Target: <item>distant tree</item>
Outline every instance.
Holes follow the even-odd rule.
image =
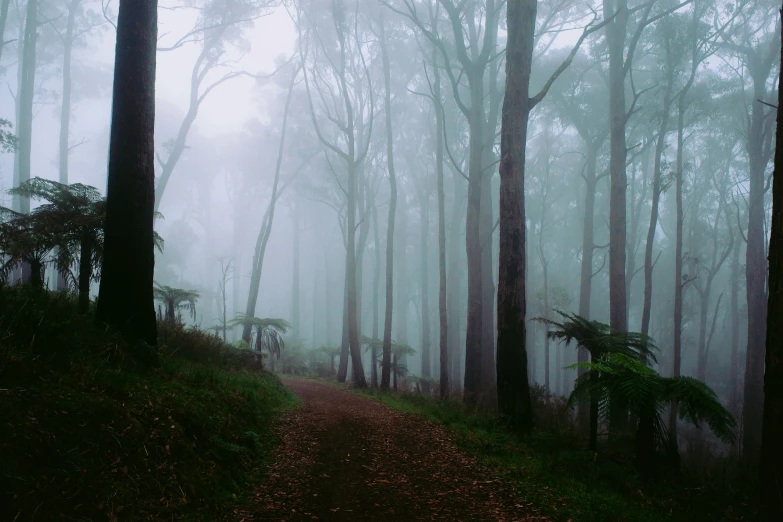
[[[283,335],[291,329],[292,325],[283,319],[250,317],[244,314],[240,313],[232,320],[231,325],[241,325],[246,328],[249,324],[255,337],[255,341],[251,344],[256,352],[262,355],[265,350],[271,357],[280,358],[281,352],[285,345]]]
[[[191,317],[195,320],[196,316],[196,304],[200,296],[199,291],[174,288],[156,283],[154,289],[154,299],[163,304],[165,311],[164,320],[171,323],[178,321],[178,317],[183,310],[189,312]]]
[[[118,330],[127,338],[140,340],[152,347],[157,347],[157,331],[154,309],[153,285],[154,265],[154,235],[153,231],[155,195],[154,146],[156,45],[157,41],[157,0],[120,0],[118,15],[109,160],[104,259],[97,312],[97,320]],[[156,356],[152,356],[150,362],[155,363]]]
[[[25,198],[47,202],[33,209],[31,216],[40,221],[40,226],[48,228],[53,237],[57,252],[55,259],[56,269],[66,283],[79,291],[79,313],[86,313],[89,305],[90,282],[99,279],[103,257],[104,231],[106,208],[106,202],[97,189],[88,185],[76,184],[68,185],[35,177],[8,192]],[[74,275],[72,268],[78,258],[78,276]]]

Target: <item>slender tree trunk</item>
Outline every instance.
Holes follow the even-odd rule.
[[[420,238],[420,266],[421,322],[421,376],[429,378],[431,375],[430,332],[429,277],[428,257],[429,237],[429,223],[428,194],[421,193]],[[422,385],[422,392],[428,395],[430,391],[428,383],[424,382]]]
[[[645,247],[644,268],[644,296],[641,326],[641,333],[648,335],[649,331],[652,297],[653,249],[659,213],[660,194],[662,189],[661,176],[661,161],[666,139],[671,106],[674,75],[674,68],[672,63],[671,48],[668,37],[666,43],[667,65],[666,86],[661,123],[659,128],[655,146],[652,201],[651,206],[651,212]]]
[[[348,172],[348,187],[346,229],[347,235],[347,254],[346,261],[347,265],[346,272],[347,279],[346,283],[348,312],[348,329],[353,381],[354,385],[359,388],[366,388],[366,381],[363,369],[359,339],[357,307],[357,269],[356,230],[357,176],[357,166],[354,162],[349,165]]]
[[[590,315],[592,288],[594,253],[595,248],[594,231],[596,189],[598,180],[596,174],[598,150],[603,139],[587,141],[587,154],[585,170],[585,189],[584,218],[582,245],[582,254],[580,278],[579,316],[589,319]],[[579,410],[579,418],[580,428],[583,433],[587,433],[589,429],[589,408],[582,406]],[[577,354],[577,363],[587,363],[589,358],[589,353],[586,349],[579,347]],[[580,378],[586,370],[579,368],[577,374]]]
[[[337,377],[338,382],[343,382],[347,379],[348,363],[350,353],[350,349],[348,309],[348,264],[346,259],[344,272],[343,299],[343,305],[341,339],[338,370]]]
[[[71,74],[72,62],[72,52],[74,40],[74,34],[76,14],[82,0],[71,0],[69,7],[66,34],[64,39],[62,103],[61,111],[59,145],[59,182],[67,185],[69,182],[69,137],[71,110],[72,84]]]
[[[0,0],[0,58],[2,57],[2,53],[4,46],[4,41],[5,29],[7,21],[7,17],[10,4],[10,0]]]
[[[433,49],[434,77],[434,89],[436,121],[436,163],[438,210],[438,255],[439,277],[439,325],[440,399],[446,399],[449,395],[448,313],[447,304],[446,240],[445,217],[444,168],[444,117],[442,109],[441,79],[437,63],[437,53]]]
[[[291,334],[294,339],[300,338],[300,236],[300,206],[297,201],[293,209],[293,266],[291,318],[292,330]]]
[[[533,0],[509,2],[507,8],[508,40],[506,54],[506,91],[502,110],[500,180],[499,230],[498,323],[497,383],[499,413],[513,428],[522,432],[532,429],[532,413],[527,372],[527,359],[525,325],[526,241],[524,180],[527,127],[531,105],[529,94],[529,83],[532,61],[537,2]]]
[[[397,196],[397,185],[394,166],[392,116],[390,84],[390,64],[383,27],[381,27],[381,48],[384,74],[385,96],[385,122],[387,142],[387,165],[390,187],[389,213],[387,223],[386,246],[386,279],[384,329],[382,352],[382,365],[381,388],[388,389],[390,384],[391,356],[391,335],[393,316],[394,243]]]
[[[18,181],[19,186],[31,178],[32,127],[33,121],[33,106],[35,86],[36,58],[38,6],[38,0],[28,0],[25,22],[24,39],[22,46],[22,61],[20,67],[20,89],[18,94],[19,104],[18,133],[18,160],[19,164]],[[18,197],[19,204],[18,209],[21,213],[30,213],[30,200],[25,197]],[[27,281],[30,277],[30,268],[26,263],[23,269],[23,279]]]
[[[682,329],[683,309],[683,293],[684,283],[682,276],[683,248],[683,222],[684,218],[683,203],[683,148],[684,112],[681,104],[678,113],[677,158],[677,167],[675,183],[676,199],[676,224],[675,257],[674,295],[673,342],[673,368],[672,375],[676,378],[681,376]],[[669,422],[670,447],[673,455],[677,453],[677,426],[678,406],[675,402],[671,407]]]
[[[461,176],[455,173],[453,187],[453,201],[449,220],[450,224],[448,245],[449,251],[449,274],[447,295],[449,320],[449,329],[448,338],[449,346],[450,372],[452,389],[458,396],[462,390],[462,350],[461,335],[464,316],[462,312],[464,304],[462,289],[462,261],[458,247],[460,232],[460,216],[464,212],[465,190]]]
[[[769,258],[769,288],[765,362],[763,423],[760,453],[760,483],[765,490],[763,497],[766,501],[768,520],[783,520],[783,447],[780,442],[783,438],[783,117],[778,110],[777,119],[777,130],[772,192],[773,207],[770,231]],[[783,79],[778,78],[778,108],[783,102]]]
[[[256,243],[254,253],[249,291],[245,314],[249,318],[254,317],[257,303],[265,252],[272,229],[276,204],[279,195],[278,190],[280,174],[284,150],[288,118],[291,100],[297,75],[295,72],[291,80],[284,110],[281,133],[272,192],[269,204],[265,213]],[[251,323],[246,323],[243,327],[242,339],[249,343],[251,335]]]
[[[377,202],[372,202],[373,235],[374,243],[374,264],[373,287],[373,304],[372,311],[373,315],[372,328],[372,337],[373,341],[379,339],[379,292],[381,264],[379,229],[377,206]],[[378,387],[378,359],[377,346],[374,341],[371,346],[371,385],[374,389]]]
[[[97,315],[97,320],[122,332],[125,336],[143,341],[152,347],[158,346],[153,296],[154,252],[153,224],[154,218],[154,148],[155,86],[157,31],[157,0],[121,0],[119,6],[108,174],[107,205],[103,261]]]
[[[469,123],[470,127],[469,152],[468,197],[466,217],[466,251],[467,255],[468,305],[465,346],[466,350],[463,400],[469,406],[475,408],[479,406],[481,387],[482,369],[483,311],[484,295],[483,291],[481,233],[481,205],[483,145],[482,129],[484,121],[483,102],[484,94],[480,79],[474,79],[470,83],[471,102]]]
[[[737,240],[734,245],[732,253],[731,280],[731,343],[729,375],[731,403],[736,416],[736,410],[738,406],[739,378],[738,368],[739,366],[739,338],[740,334],[739,305],[739,300],[740,262],[740,257],[741,241]]]

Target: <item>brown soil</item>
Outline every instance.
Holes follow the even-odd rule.
[[[255,493],[257,503],[249,508],[235,513],[236,521],[276,520],[281,521],[310,520],[412,520],[485,521],[542,520],[525,512],[510,488],[503,484],[492,472],[458,449],[452,437],[443,427],[325,384],[285,379],[285,384],[302,399],[303,406],[287,414],[278,428],[282,442],[275,452],[267,480]]]

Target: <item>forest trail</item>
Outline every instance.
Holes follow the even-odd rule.
[[[284,379],[284,384],[302,399],[303,406],[286,414],[278,428],[282,442],[273,454],[268,480],[255,492],[256,502],[248,508],[235,513],[236,522],[270,520],[285,521],[318,520],[487,521],[546,520],[528,513],[509,487],[502,483],[494,473],[460,450],[449,433],[442,427],[416,416],[395,410],[370,399],[358,396],[328,385],[307,381]]]

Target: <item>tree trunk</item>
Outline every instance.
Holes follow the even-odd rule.
[[[462,279],[463,267],[459,248],[460,224],[460,216],[464,211],[465,189],[461,175],[454,173],[454,180],[453,201],[449,220],[450,224],[448,245],[449,251],[449,263],[448,272],[450,276],[448,280],[447,301],[449,320],[449,331],[448,335],[451,383],[453,392],[459,395],[462,390],[462,347],[461,338],[464,315],[462,312],[464,304],[462,289]]]
[[[249,318],[254,317],[258,296],[266,247],[271,233],[278,194],[278,188],[286,135],[287,123],[291,100],[297,75],[295,72],[291,80],[284,110],[281,133],[272,192],[269,204],[263,218],[261,228],[255,245],[250,284],[245,314]],[[242,339],[249,343],[251,335],[251,323],[246,323],[243,327]]]
[[[373,341],[379,339],[379,291],[381,263],[380,250],[379,228],[377,208],[377,202],[373,201],[372,206],[373,233],[374,245],[374,263],[373,286],[373,304],[372,311],[373,315],[372,326],[372,337]],[[378,387],[377,356],[378,358],[377,346],[374,341],[371,346],[371,385],[374,389]]]
[[[291,317],[292,330],[290,335],[295,339],[299,339],[300,335],[300,240],[299,236],[300,232],[300,218],[299,214],[301,206],[296,202],[293,208],[293,265]]]
[[[731,280],[731,339],[729,377],[730,387],[730,398],[733,412],[737,415],[738,403],[739,379],[739,375],[737,370],[739,366],[739,338],[740,334],[739,305],[739,293],[740,271],[741,267],[740,262],[740,257],[741,241],[737,240],[734,245],[732,253]]]
[[[429,286],[428,252],[429,240],[429,223],[428,194],[421,193],[420,238],[420,261],[421,327],[421,376],[429,378],[431,374],[430,331]],[[424,393],[429,395],[430,391],[429,384],[423,381],[422,388]]]
[[[745,271],[748,320],[748,331],[744,389],[743,414],[743,453],[750,464],[756,466],[760,450],[764,396],[764,347],[766,340],[767,310],[767,273],[764,195],[765,174],[767,162],[763,152],[763,132],[766,109],[761,102],[764,98],[765,91],[764,84],[768,75],[754,75],[754,94],[753,98],[750,131],[747,144],[749,160],[749,175],[748,218]]]
[[[527,373],[527,360],[525,326],[526,241],[524,180],[527,127],[530,112],[529,83],[532,61],[537,3],[533,0],[509,2],[507,8],[508,40],[506,54],[506,91],[502,111],[500,176],[499,233],[500,237],[497,304],[498,314],[497,386],[499,414],[516,430],[522,432],[531,430],[533,421]]]
[[[59,142],[59,182],[66,185],[69,183],[69,137],[71,108],[72,86],[71,72],[72,64],[72,53],[74,38],[75,21],[77,10],[82,0],[71,0],[69,7],[66,34],[64,40],[62,100]]]
[[[579,316],[589,319],[590,315],[592,289],[593,267],[595,244],[594,236],[595,204],[597,181],[596,171],[598,151],[603,139],[587,141],[587,154],[585,172],[585,194],[583,235],[582,240],[582,254],[580,278]],[[579,410],[579,422],[582,433],[587,433],[589,429],[589,408],[582,406]],[[577,360],[579,364],[588,362],[589,353],[586,349],[578,347]],[[577,374],[580,378],[586,370],[579,368]]]
[[[92,261],[94,244],[93,243],[93,237],[90,231],[85,231],[82,238],[80,249],[79,280],[78,281],[78,303],[79,313],[83,314],[88,313],[90,297],[90,284],[92,277]]]
[[[783,447],[780,442],[783,438],[783,118],[778,110],[777,119],[777,132],[772,191],[772,217],[770,229],[769,260],[769,288],[765,362],[763,423],[760,453],[760,482],[763,486],[769,520],[783,520]],[[783,102],[783,79],[778,79],[778,108]]]
[[[434,88],[433,95],[435,99],[436,127],[436,162],[438,213],[438,256],[439,278],[439,331],[440,399],[446,399],[449,395],[448,313],[447,304],[446,240],[445,216],[444,171],[443,167],[444,155],[444,117],[442,108],[441,81],[435,51],[433,51],[434,75]]]
[[[18,94],[19,103],[18,132],[18,186],[29,180],[31,176],[32,130],[33,118],[33,106],[35,87],[36,57],[38,6],[38,0],[28,0],[25,22],[24,39],[22,46],[22,62],[20,66],[20,90]],[[30,212],[30,202],[29,198],[17,196],[19,204],[18,208],[19,212],[26,214]],[[23,277],[24,281],[30,278],[29,265],[25,264]]]
[[[626,195],[627,175],[626,171],[627,151],[625,130],[626,124],[624,53],[628,12],[626,0],[617,0],[616,8],[612,10],[610,0],[604,0],[604,20],[615,17],[606,27],[606,36],[609,52],[610,140],[610,215],[609,219],[610,237],[609,255],[610,325],[615,331],[622,332],[627,331],[626,288],[625,272],[626,262]]]
[[[470,83],[471,102],[469,123],[470,129],[469,154],[468,195],[466,218],[466,242],[468,293],[467,299],[468,304],[465,345],[466,351],[463,401],[469,406],[475,408],[479,406],[481,387],[482,370],[483,308],[484,297],[483,288],[481,234],[481,205],[483,145],[482,131],[483,123],[483,90],[480,79],[474,79]]]
[[[666,76],[667,80],[663,106],[662,118],[656,139],[654,162],[653,185],[651,212],[645,247],[644,268],[644,296],[641,327],[641,333],[649,335],[652,296],[653,250],[659,212],[660,195],[662,190],[661,175],[661,158],[665,146],[671,105],[674,75],[674,67],[672,62],[671,47],[667,32],[666,47],[667,63]]]
[[[392,116],[391,105],[390,78],[390,65],[383,27],[381,25],[381,36],[380,40],[382,56],[385,91],[385,121],[387,144],[387,166],[390,188],[389,212],[387,222],[386,247],[386,277],[384,329],[382,352],[382,365],[381,388],[388,389],[390,384],[391,356],[391,335],[393,315],[393,300],[394,246],[397,193],[397,185],[394,166]]]
[[[7,21],[7,17],[10,3],[10,0],[0,0],[0,59],[2,56],[2,52],[4,45],[5,40],[4,39],[5,29]]]
[[[684,112],[681,103],[678,113],[677,161],[675,185],[676,197],[676,228],[675,253],[674,302],[673,333],[673,365],[672,376],[676,378],[681,376],[682,330],[683,308],[683,290],[684,284],[682,272],[683,250],[683,222],[684,218],[683,203],[683,140]],[[676,402],[671,405],[669,423],[670,449],[673,455],[677,453],[677,428],[678,406]]]
[[[118,16],[108,177],[107,202],[103,261],[97,315],[98,321],[117,329],[127,337],[143,341],[152,347],[158,346],[153,296],[154,254],[153,224],[154,220],[154,178],[155,73],[157,34],[157,0],[121,0]]]

